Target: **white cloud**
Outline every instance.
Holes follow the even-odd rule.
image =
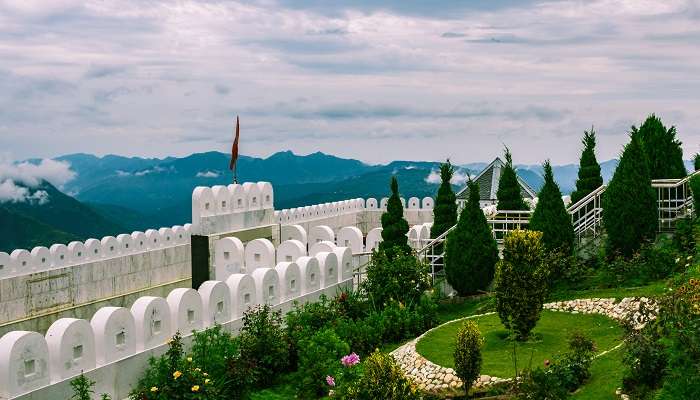
[[[15,203],[28,201],[32,203],[36,203],[42,205],[49,201],[49,196],[47,192],[43,190],[37,190],[32,193],[29,188],[22,186],[18,186],[12,179],[6,179],[4,180],[0,180],[0,203],[7,202]]]
[[[43,190],[31,190],[38,186],[42,180],[48,181],[56,187],[60,188],[75,177],[76,173],[70,169],[70,164],[67,162],[57,161],[49,159],[43,159],[35,163],[25,162],[16,163],[11,161],[10,157],[0,157],[0,203],[5,202],[23,202],[27,201],[39,204],[46,204],[49,200],[49,196],[47,192]]]
[[[169,171],[174,171],[174,167],[166,168],[168,169],[158,166],[154,166],[154,167],[140,171],[134,172],[133,175],[136,176],[143,176],[151,174],[164,172]]]
[[[121,170],[116,170],[116,173],[118,177],[125,177],[133,175],[129,172]]]
[[[470,176],[469,172],[460,168],[456,168],[450,182],[454,185],[462,186],[466,183]],[[426,182],[432,184],[440,184],[441,180],[440,171],[437,169],[433,169],[425,179]]]
[[[196,177],[209,178],[217,178],[221,175],[217,172],[213,171],[201,171],[196,174]]]

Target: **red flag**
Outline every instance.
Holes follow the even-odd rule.
[[[231,151],[231,158],[230,162],[229,169],[233,171],[235,168],[238,157],[239,149],[239,135],[240,131],[239,126],[239,119],[237,115],[236,128],[235,138],[234,140]]]

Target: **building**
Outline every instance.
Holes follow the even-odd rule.
[[[487,206],[497,204],[497,191],[505,163],[498,157],[493,161],[482,170],[474,179],[479,184],[480,198],[480,207],[483,208]],[[519,176],[517,178],[520,185],[521,193],[524,199],[533,199],[537,197],[537,193]],[[468,198],[468,187],[466,186],[457,193],[457,202],[460,209],[463,208]]]

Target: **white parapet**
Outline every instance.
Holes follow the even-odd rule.
[[[46,270],[52,268],[52,259],[51,254],[48,248],[42,246],[38,246],[33,248],[31,252],[32,260],[31,264],[32,270]]]
[[[203,283],[198,290],[202,299],[203,311],[203,322],[205,327],[210,327],[216,324],[220,325],[231,320],[231,294],[227,285],[221,281],[210,280]]]
[[[275,268],[279,279],[281,303],[300,296],[302,284],[301,271],[299,265],[294,262],[279,262]]]
[[[321,287],[321,272],[318,259],[315,257],[304,256],[299,258],[296,262],[300,269],[300,273],[302,277],[302,294],[307,294],[319,290]]]
[[[340,280],[343,281],[353,278],[353,272],[352,255],[353,253],[350,248],[346,247],[336,247],[333,251],[337,258],[338,264],[340,271]]]
[[[232,314],[232,318],[239,318],[251,307],[257,304],[256,289],[255,281],[251,275],[243,274],[232,274],[226,281],[231,296]]]
[[[266,304],[272,306],[276,305],[280,303],[280,287],[279,277],[276,270],[273,268],[258,268],[251,273],[255,283],[257,299],[259,304]]]
[[[83,371],[92,370],[96,365],[96,354],[94,333],[92,327],[87,320],[72,318],[62,318],[55,321],[48,329],[45,337],[50,357],[51,382],[57,382],[78,375]]]
[[[333,230],[328,226],[323,225],[320,225],[309,228],[308,240],[309,246],[313,246],[313,244],[323,241],[335,242],[335,234]]]
[[[366,239],[366,246],[365,244],[366,251],[369,251],[378,249],[379,244],[382,240],[382,228],[374,228],[368,232]]]
[[[171,333],[174,334],[179,331],[183,335],[191,333],[193,331],[200,330],[203,325],[203,308],[200,294],[195,290],[191,288],[178,288],[171,291],[166,299],[171,313],[171,324],[172,326]]]
[[[139,351],[156,347],[166,342],[172,336],[172,329],[171,312],[167,302],[163,297],[145,296],[136,300],[132,306],[130,311],[135,320],[136,349]]]
[[[90,322],[95,336],[95,349],[97,365],[104,365],[131,355],[136,351],[136,345],[135,324],[133,316],[128,309],[121,307],[102,307],[93,316]]]
[[[310,246],[309,253],[310,256],[314,256],[317,254],[321,252],[331,252],[337,247],[334,242],[328,241],[322,241],[320,242],[314,243],[314,244]]]
[[[261,239],[255,239],[249,242],[245,246],[245,273],[251,273],[258,268],[271,268],[276,265],[275,258],[275,252],[274,245],[269,240],[260,238]]]
[[[299,257],[306,256],[307,254],[306,246],[300,241],[296,240],[286,240],[277,247],[276,256],[277,262],[291,262],[296,261]]]
[[[307,234],[305,229],[300,225],[291,224],[293,225],[281,225],[281,241],[290,240],[297,240],[305,246],[307,245]]]
[[[339,268],[337,255],[333,252],[321,252],[315,255],[318,260],[319,265],[321,272],[321,283],[322,289],[338,283],[338,272]]]
[[[12,331],[0,338],[0,397],[11,398],[50,384],[49,359],[48,348],[44,337],[36,332],[20,331]]]
[[[244,272],[245,268],[245,252],[243,243],[237,237],[225,237],[215,242],[215,256],[214,260],[215,264],[215,279],[222,281],[226,281],[230,275]]]
[[[358,228],[354,226],[347,226],[340,229],[338,233],[336,242],[338,246],[342,246],[350,248],[353,254],[356,254],[364,252],[363,237],[362,231]]]

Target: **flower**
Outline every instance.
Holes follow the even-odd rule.
[[[327,376],[326,377],[326,383],[330,386],[334,387],[335,385],[335,381],[333,377],[329,375]]]
[[[158,391],[158,387],[154,386],[150,388],[151,393],[152,392],[156,392]]]
[[[204,372],[203,375],[205,377],[209,376],[208,375],[208,373]]]
[[[210,383],[210,379],[206,378],[208,379],[205,379],[204,384],[209,384]]]
[[[545,367],[549,367],[550,363],[550,360],[549,359],[545,359],[544,361],[544,365]]]
[[[173,377],[176,381],[182,374],[182,372],[176,370],[173,374]]]
[[[197,372],[201,372],[201,368],[195,368],[196,373]]]
[[[349,367],[357,364],[360,362],[360,358],[355,352],[352,353],[341,358],[341,362],[345,367]]]
[[[200,388],[200,386],[198,385],[194,385],[193,387],[192,385],[191,391],[194,392],[198,392]]]
[[[187,360],[188,362],[192,362],[193,361],[192,357],[188,357]]]

